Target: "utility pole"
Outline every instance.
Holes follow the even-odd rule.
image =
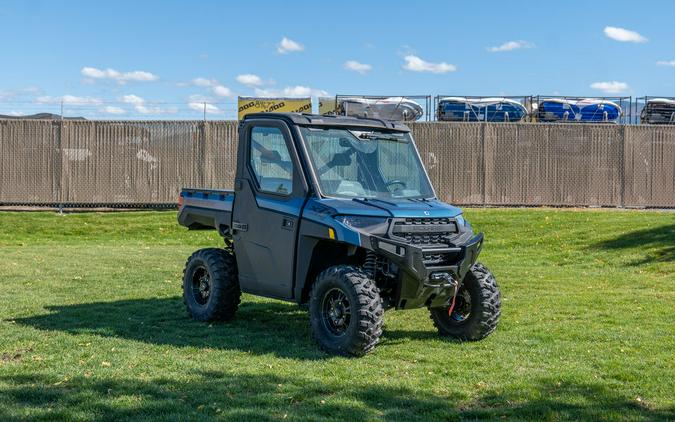
[[[63,122],[64,114],[64,104],[63,99],[61,99],[60,106],[60,117]]]
[[[204,102],[203,105],[203,120],[206,121],[206,102]]]

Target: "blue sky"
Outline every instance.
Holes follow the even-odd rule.
[[[209,118],[233,118],[237,95],[313,95],[330,94],[413,95],[417,94],[488,95],[553,94],[591,96],[675,96],[675,1],[654,1],[645,6],[633,1],[591,2],[441,2],[353,1],[331,2],[117,1],[113,2],[43,1],[0,1],[0,32],[2,65],[0,69],[0,113],[58,112],[63,98],[67,114],[96,118],[193,118],[202,116],[196,105],[208,101]]]

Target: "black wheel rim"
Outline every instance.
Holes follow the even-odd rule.
[[[322,320],[325,327],[330,333],[336,336],[344,335],[350,323],[351,317],[351,309],[349,300],[346,294],[340,288],[333,288],[324,295],[321,306]]]
[[[205,267],[198,267],[194,272],[192,278],[191,289],[194,300],[200,305],[205,305],[208,301],[210,296],[211,288],[211,282],[209,274]]]
[[[454,306],[452,310],[449,314],[450,322],[460,323],[464,322],[470,317],[471,311],[471,298],[469,293],[467,289],[460,289],[456,296]]]

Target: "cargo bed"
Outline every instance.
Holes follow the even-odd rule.
[[[230,228],[232,217],[232,212],[235,194],[233,190],[222,190],[185,188],[180,191],[178,219],[178,223],[193,230],[217,229],[222,234],[226,233]]]

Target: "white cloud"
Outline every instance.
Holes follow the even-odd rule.
[[[213,93],[216,95],[223,97],[231,97],[234,95],[230,88],[227,87],[222,85],[217,85],[212,88]]]
[[[84,67],[80,70],[82,75],[90,78],[98,79],[115,76],[119,76],[119,72],[109,69],[106,71],[91,67]]]
[[[265,89],[255,88],[255,95],[261,97],[309,97],[328,96],[328,91],[317,89],[306,86],[296,85],[298,86],[291,86],[280,89]]]
[[[637,32],[630,30],[622,28],[608,26],[604,28],[604,32],[606,36],[616,41],[625,42],[644,43],[648,41],[648,39]]]
[[[292,87],[285,87],[282,93],[286,96],[293,97],[302,97],[316,95],[327,95],[326,91],[314,89],[310,87],[306,86],[297,85]]]
[[[217,105],[213,104],[216,100],[214,98],[198,94],[193,94],[188,97],[187,107],[191,109],[200,112],[204,112],[205,108],[207,114],[215,114],[222,113],[222,111]]]
[[[500,45],[487,48],[488,52],[504,52],[511,51],[519,49],[525,49],[534,48],[535,44],[531,42],[522,40],[515,41],[509,41],[504,43]]]
[[[262,79],[258,76],[254,74],[241,74],[236,77],[236,81],[242,84],[250,87],[254,87],[263,85],[263,83]]]
[[[178,111],[176,107],[163,108],[159,106],[155,105],[148,105],[145,99],[136,95],[132,94],[121,96],[120,101],[124,103],[133,105],[134,110],[139,113],[144,114],[173,114]]]
[[[348,70],[357,72],[361,74],[365,74],[371,70],[372,70],[372,65],[358,62],[358,61],[353,60],[349,60],[344,63],[344,68]]]
[[[130,72],[122,73],[121,79],[127,81],[125,80],[134,81],[155,81],[159,79],[158,76],[152,73],[144,71],[134,71]]]
[[[128,94],[130,95],[125,95],[120,98],[121,101],[125,103],[135,105],[142,104],[146,101],[143,98],[132,94]]]
[[[210,87],[217,84],[217,81],[216,81],[212,79],[208,79],[199,77],[192,80],[191,83],[196,86],[203,87]]]
[[[675,67],[675,60],[670,60],[668,61],[657,61],[657,65],[662,66],[664,66]]]
[[[161,110],[157,107],[149,107],[143,104],[138,105],[134,106],[134,108],[138,113],[145,114],[158,114]]]
[[[625,92],[630,88],[628,84],[624,82],[612,81],[607,82],[596,82],[591,84],[590,87],[597,90],[601,91],[607,94],[617,94]]]
[[[192,80],[190,84],[195,86],[207,88],[211,88],[211,90],[215,95],[223,97],[232,97],[235,95],[230,88],[219,84],[218,80],[199,77]]]
[[[70,95],[65,95],[61,97],[43,96],[38,97],[36,100],[37,103],[45,104],[52,103],[59,103],[63,102],[63,104],[68,105],[82,106],[93,105],[98,105],[102,104],[102,100],[97,98],[89,97],[82,97]]]
[[[101,104],[103,101],[97,98],[87,97],[82,97],[70,95],[64,95],[62,98],[64,104],[73,105],[94,105]]]
[[[116,81],[118,83],[123,84],[130,81],[141,82],[149,82],[159,80],[158,76],[149,72],[141,71],[121,72],[111,68],[105,69],[100,69],[92,67],[83,67],[81,70],[81,74],[86,77],[92,79],[108,79]]]
[[[277,52],[281,54],[285,54],[293,52],[299,52],[304,50],[304,46],[295,41],[290,39],[284,36],[277,47]]]
[[[114,106],[105,106],[107,107],[103,107],[100,111],[104,113],[117,115],[124,114],[127,112],[122,108]]]
[[[221,110],[216,106],[212,104],[201,102],[189,102],[188,107],[193,110],[202,112],[206,111],[207,114],[216,114],[221,113]]]
[[[440,74],[457,71],[457,66],[443,62],[436,63],[428,62],[415,55],[407,55],[403,58],[406,62],[403,66],[403,68],[410,71],[419,72],[428,72],[438,74]]]

